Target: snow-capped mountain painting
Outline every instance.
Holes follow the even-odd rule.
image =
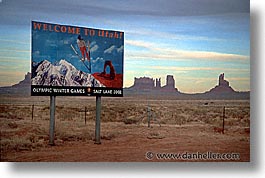
[[[32,85],[56,86],[76,86],[97,87],[106,87],[102,84],[90,74],[81,71],[76,69],[73,65],[66,61],[66,60],[63,59],[58,62],[59,63],[53,64],[47,60],[43,60],[43,61],[37,64],[33,65],[33,70],[32,77],[31,81]]]

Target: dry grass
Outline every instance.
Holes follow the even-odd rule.
[[[148,116],[147,110],[147,106],[151,107],[152,124],[157,124],[179,126],[183,126],[195,123],[204,124],[208,129],[209,124],[213,128],[218,128],[222,126],[223,105],[226,107],[225,128],[226,132],[249,133],[250,117],[250,106],[249,101],[206,101],[211,104],[205,105],[205,101],[190,101],[168,100],[142,100],[130,98],[102,98],[102,113],[101,117],[104,129],[102,129],[101,138],[107,140],[111,140],[116,138],[121,134],[126,134],[126,130],[113,129],[114,125],[124,124],[134,125],[137,127],[141,125],[146,125]],[[2,157],[7,152],[26,150],[33,150],[43,147],[47,147],[49,138],[49,97],[31,97],[27,99],[23,98],[21,100],[5,98],[1,98],[0,109],[1,151]],[[89,141],[94,139],[95,100],[90,98],[68,98],[58,97],[56,111],[56,124],[55,143],[60,145],[66,142],[75,141]],[[162,139],[165,137],[163,133],[159,132],[146,133],[148,139]],[[32,121],[32,104],[34,104],[34,118]],[[85,125],[85,106],[87,108],[86,121]],[[104,123],[114,123],[110,126],[106,125],[104,126]],[[212,129],[212,134],[215,134],[214,129]]]

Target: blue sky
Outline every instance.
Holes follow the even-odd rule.
[[[134,77],[146,76],[155,78],[160,76],[163,84],[165,84],[166,75],[174,75],[176,86],[180,91],[189,93],[204,92],[217,84],[218,75],[224,72],[226,78],[234,89],[241,91],[250,90],[250,17],[249,0],[129,0],[125,1],[117,0],[108,1],[84,0],[67,1],[59,0],[55,1],[49,0],[43,1],[19,0],[1,0],[0,6],[0,86],[12,85],[23,79],[25,73],[30,71],[31,49],[31,20],[62,24],[120,31],[124,31],[124,87],[132,86]]]

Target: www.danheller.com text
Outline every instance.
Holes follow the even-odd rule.
[[[234,160],[240,160],[240,153],[218,153],[209,151],[207,152],[195,152],[191,153],[187,152],[179,153],[157,153],[148,151],[147,153],[146,151],[146,159],[151,160],[155,159],[160,160],[187,160],[199,160],[210,161],[225,160],[229,161]]]

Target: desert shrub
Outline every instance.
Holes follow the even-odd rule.
[[[15,151],[24,150],[31,150],[33,147],[32,142],[28,139],[21,137],[23,138],[19,137],[15,137],[11,139],[2,139],[1,142],[1,151],[12,150],[17,150]]]
[[[46,106],[41,109],[43,111],[50,110],[50,107],[48,106]]]
[[[161,139],[165,138],[165,136],[158,132],[152,132],[146,137],[149,139]]]
[[[183,113],[176,115],[175,118],[175,124],[181,125],[187,123],[188,117],[188,115]]]
[[[101,139],[106,140],[111,140],[115,138],[116,136],[116,134],[114,133],[107,132],[109,133],[104,133],[101,135]]]
[[[13,129],[17,128],[18,126],[15,122],[11,122],[7,124],[9,125],[8,126]]]
[[[127,117],[122,121],[126,124],[134,124],[138,123],[139,120],[135,118],[137,117],[134,116],[131,116]]]

